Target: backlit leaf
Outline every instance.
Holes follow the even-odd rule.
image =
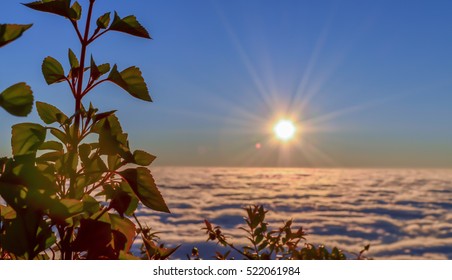
[[[113,115],[116,111],[117,110],[112,110],[114,111],[103,112],[95,115],[93,119],[94,119],[94,122],[99,121],[110,116],[111,115]]]
[[[96,80],[100,77],[100,72],[93,58],[93,56],[91,56],[90,72],[91,78],[91,79],[95,81]]]
[[[91,57],[90,74],[93,81],[97,80],[99,77],[105,74],[110,71],[110,66],[108,63],[102,64],[98,66],[95,62],[92,56]]]
[[[127,138],[127,134],[122,132],[122,129],[118,119],[113,113],[107,117],[97,122],[93,128],[93,132],[98,133],[99,135],[100,153],[103,155],[112,155],[119,154],[123,158],[130,162],[134,159],[130,151],[128,142]]]
[[[91,152],[91,145],[84,143],[86,144],[81,144],[79,147],[79,154],[81,161],[86,165],[89,159],[90,158],[88,158]]]
[[[71,7],[71,11],[75,12],[74,13],[74,14],[71,13],[73,17],[75,14],[75,18],[72,19],[79,20],[81,17],[82,11],[82,7],[80,5],[76,0],[73,5]]]
[[[96,22],[97,26],[101,29],[106,29],[108,26],[110,22],[110,12],[108,12],[98,18]]]
[[[112,155],[108,155],[107,157],[107,161],[109,170],[115,170],[120,166],[121,162],[121,158],[116,154]]]
[[[38,149],[44,141],[46,136],[46,129],[39,124],[31,123],[20,123],[12,126],[12,140],[11,140],[13,155],[15,156],[35,154]]]
[[[8,112],[13,115],[18,116],[26,116],[31,112],[33,103],[33,98],[32,91],[28,85],[24,83],[18,83],[9,87],[3,91],[0,95],[0,107],[2,107]]]
[[[122,250],[121,250],[119,254],[119,255],[118,259],[121,260],[139,260],[141,259],[137,257],[132,254],[128,253]]]
[[[69,140],[66,134],[59,130],[55,128],[51,128],[50,130],[51,134],[55,136],[57,138],[63,143],[65,143],[65,144],[69,142]]]
[[[130,203],[131,203],[132,197],[128,194],[120,190],[113,192],[113,197],[111,200],[110,204],[110,208],[112,208],[116,210],[121,217],[123,217],[124,213],[127,209],[128,208]]]
[[[137,21],[136,17],[132,15],[125,17],[121,19],[115,11],[114,19],[109,29],[110,30],[112,30],[126,33],[132,35],[145,38],[151,39],[150,35],[149,34],[145,28]]]
[[[73,8],[70,7],[70,4],[71,0],[45,0],[41,1],[37,1],[25,4],[24,5],[35,10],[51,13],[58,15],[75,20],[77,20],[78,14],[77,8],[73,6]]]
[[[84,203],[78,200],[74,199],[69,199],[63,198],[65,199],[54,200],[49,211],[49,215],[52,219],[53,220],[57,221],[62,222],[67,219],[80,214],[84,212]]]
[[[101,75],[105,74],[110,71],[110,64],[108,63],[103,63],[105,64],[98,65],[98,69]]]
[[[13,41],[18,38],[28,29],[32,26],[32,24],[28,24],[24,25],[20,24],[0,24],[0,47],[1,47]]]
[[[21,258],[32,259],[42,251],[48,248],[55,243],[56,239],[51,229],[42,218],[40,214],[33,211],[25,211],[15,219],[6,221],[4,227],[5,230],[1,232],[0,240],[2,240],[2,248]]]
[[[144,151],[140,150],[136,150],[133,154],[134,162],[135,164],[143,166],[147,166],[151,164],[156,157]]]
[[[55,152],[51,152],[45,153],[39,156],[36,160],[39,162],[51,161],[54,162],[60,158],[62,154],[62,153],[57,151]]]
[[[53,150],[62,152],[63,150],[63,146],[60,142],[54,141],[45,141],[39,148],[39,150]]]
[[[61,64],[55,59],[49,56],[44,59],[42,66],[42,72],[47,83],[48,84],[58,83],[59,82],[64,81],[65,77],[64,70]]]
[[[107,171],[108,170],[105,164],[99,155],[94,155],[94,157],[92,156],[88,161],[87,159],[84,163],[86,172],[92,174],[100,173],[100,174]]]
[[[108,79],[122,88],[126,91],[131,95],[136,98],[152,102],[152,100],[149,94],[147,86],[142,76],[140,69],[134,66],[128,68],[120,72],[119,73],[115,64],[109,75]]]
[[[51,124],[57,122],[61,124],[63,124],[68,118],[64,113],[54,106],[43,102],[36,102],[36,107],[39,115],[43,122],[47,124]]]
[[[5,219],[15,219],[17,215],[16,216],[16,212],[12,207],[8,206],[0,205],[0,213],[2,218]]]
[[[69,61],[72,69],[78,68],[79,66],[79,62],[76,56],[72,50],[70,49],[69,48],[68,53]]]
[[[132,216],[135,210],[137,209],[139,201],[138,197],[137,197],[132,189],[128,183],[123,181],[119,184],[120,190],[128,194],[131,198],[131,200],[129,204],[127,209],[123,213],[129,216]]]
[[[91,215],[99,211],[100,209],[100,203],[94,198],[89,195],[85,194],[82,199],[84,207],[84,211],[90,215]]]
[[[115,248],[118,249],[125,250],[129,250],[132,244],[135,237],[136,227],[135,229],[135,224],[128,219],[119,216],[114,214],[109,214],[111,224],[111,228],[120,232],[127,238],[127,240],[125,248]]]
[[[144,205],[154,210],[164,212],[170,213],[170,212],[159,190],[158,189],[150,172],[149,169],[143,167],[139,167],[135,169],[127,169],[120,172],[121,175],[127,182]]]

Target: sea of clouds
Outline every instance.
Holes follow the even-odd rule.
[[[292,169],[270,168],[206,168],[156,167],[151,170],[172,214],[160,214],[145,208],[139,208],[138,218],[156,231],[160,232],[161,241],[173,246],[183,244],[175,256],[181,258],[190,253],[193,246],[199,247],[203,258],[212,258],[215,250],[226,251],[211,242],[206,244],[207,237],[202,229],[204,218],[223,227],[225,232],[230,233],[235,244],[244,244],[243,231],[237,228],[243,224],[244,206],[252,204],[262,204],[269,210],[267,222],[276,227],[281,226],[285,220],[292,218],[297,226],[302,226],[308,234],[307,239],[312,243],[336,246],[348,252],[358,252],[367,244],[371,245],[369,256],[378,259],[452,259],[452,170],[358,169]]]

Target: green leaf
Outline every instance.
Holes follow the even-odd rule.
[[[51,152],[45,153],[39,156],[37,159],[38,162],[44,162],[49,161],[54,162],[60,158],[62,154],[62,153],[57,151],[55,152]]]
[[[138,205],[138,200],[133,191],[127,183],[121,183],[120,186],[122,187],[113,189],[112,187],[108,188],[109,187],[104,187],[107,198],[111,199],[110,203],[110,207],[116,210],[122,218],[125,214],[130,216],[136,209]]]
[[[121,260],[140,260],[140,258],[137,258],[139,257],[132,255],[134,254],[130,254],[122,250],[119,252],[119,256],[118,259]]]
[[[106,29],[108,26],[110,22],[110,12],[108,12],[98,18],[96,22],[98,28],[102,29]]]
[[[45,139],[46,135],[46,129],[39,124],[31,123],[20,123],[12,126],[12,139],[11,141],[13,153],[14,156],[27,155],[35,155],[37,150],[41,146]]]
[[[78,15],[77,8],[71,8],[70,5],[71,0],[45,0],[41,1],[37,1],[25,4],[24,5],[35,10],[51,13],[65,17],[70,19],[77,20]]]
[[[39,150],[53,150],[62,152],[63,150],[63,146],[60,142],[54,141],[45,141],[39,148]]]
[[[100,203],[94,198],[89,195],[85,194],[82,199],[84,206],[84,211],[90,215],[91,215],[99,211],[100,209]]]
[[[154,210],[163,212],[170,213],[170,212],[159,190],[158,189],[150,172],[149,169],[143,167],[139,167],[135,169],[127,169],[119,173],[127,182],[144,205]]]
[[[107,117],[96,123],[93,128],[93,132],[98,133],[99,137],[100,153],[103,155],[112,155],[119,154],[123,158],[130,162],[134,159],[130,151],[126,133],[123,133],[118,119],[113,113]]]
[[[135,237],[136,227],[135,229],[135,224],[128,219],[119,216],[114,214],[109,214],[111,224],[111,228],[118,231],[124,235],[127,239],[127,241],[124,248],[115,248],[118,249],[124,250],[128,251],[132,245],[133,241]]]
[[[52,219],[52,220],[57,222],[62,223],[67,219],[80,214],[84,212],[84,203],[78,200],[74,199],[69,199],[63,198],[65,199],[54,200],[49,210],[49,215]]]
[[[107,79],[116,84],[122,88],[126,91],[131,95],[136,98],[152,102],[152,100],[149,94],[147,86],[142,76],[140,69],[134,66],[128,68],[120,72],[119,73],[115,64]]]
[[[17,217],[16,212],[12,207],[8,206],[0,205],[0,213],[2,218],[5,219],[12,220],[10,219],[15,219]]]
[[[66,77],[65,78],[64,70],[61,64],[55,59],[49,56],[44,59],[42,66],[42,71],[45,79],[48,85],[59,82],[64,81]]]
[[[33,97],[31,88],[26,84],[22,82],[9,87],[3,91],[0,95],[0,106],[4,108],[8,112],[13,115],[18,116],[26,116],[31,112],[33,103]]]
[[[24,25],[20,24],[0,24],[0,47],[1,47],[15,40],[21,36],[24,32],[32,26],[32,24],[28,24]]]
[[[90,71],[91,79],[94,81],[98,80],[99,77],[110,71],[110,66],[108,63],[97,66],[93,58],[93,56],[91,56],[91,60]]]
[[[92,174],[98,173],[102,173],[108,171],[108,170],[105,164],[99,155],[94,155],[94,157],[90,158],[84,162],[86,172]]]
[[[113,196],[111,200],[110,205],[109,207],[116,210],[121,217],[123,217],[124,213],[128,208],[132,200],[132,197],[127,193],[120,190],[116,190],[118,191],[114,191]]]
[[[42,102],[37,101],[39,102],[36,102],[36,107],[39,115],[43,122],[47,124],[51,124],[57,122],[61,124],[65,123],[67,121],[68,117],[62,112],[59,109],[52,105]]]
[[[93,121],[96,122],[108,117],[114,114],[117,110],[113,110],[111,111],[105,112],[97,114],[94,116]]]
[[[101,75],[103,75],[110,71],[110,65],[109,63],[105,63],[100,65],[99,64],[98,69]]]
[[[93,58],[93,56],[91,56],[90,72],[91,78],[91,79],[95,81],[96,80],[101,76],[101,74]]]
[[[51,128],[50,130],[51,134],[55,136],[57,138],[63,143],[65,144],[69,142],[67,135],[61,131],[55,128]]]
[[[115,11],[114,19],[109,29],[110,30],[112,30],[126,33],[135,36],[151,39],[150,35],[149,34],[145,28],[137,21],[136,17],[132,15],[125,17],[121,19]]]
[[[79,20],[81,17],[82,11],[82,7],[80,5],[76,0],[73,5],[71,7],[71,12],[72,10],[74,14],[70,13],[74,16],[75,14],[75,18],[72,19]]]
[[[2,240],[2,248],[21,258],[32,259],[42,251],[48,248],[55,243],[56,239],[50,227],[45,222],[40,214],[33,211],[24,211],[15,219],[5,222],[4,228],[5,230],[1,232],[0,240]]]
[[[120,190],[128,194],[131,198],[131,200],[129,204],[128,203],[128,207],[124,212],[124,214],[128,216],[132,216],[136,209],[137,209],[139,201],[138,197],[137,197],[132,189],[128,183],[123,181],[119,184]]]
[[[78,68],[79,66],[79,62],[76,56],[72,50],[70,49],[69,48],[68,53],[69,61],[72,69]]]
[[[113,171],[120,167],[121,161],[121,159],[119,155],[115,154],[113,155],[108,155],[107,157],[107,161],[109,170]]]
[[[144,151],[140,150],[136,150],[133,154],[134,162],[135,164],[143,166],[147,166],[151,164],[156,157]]]
[[[89,144],[81,144],[79,147],[79,155],[81,160],[85,165],[89,160],[89,156],[91,152],[91,145]]]
[[[39,169],[34,163],[34,158],[28,157],[26,162],[21,159],[28,156],[15,156],[13,160],[8,161],[0,181],[0,196],[11,206],[16,210],[20,208],[32,208],[36,209],[42,206],[45,208],[46,201],[58,190],[54,178],[42,172],[42,164]]]

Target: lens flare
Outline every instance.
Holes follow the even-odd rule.
[[[277,138],[284,141],[290,140],[294,135],[296,130],[295,126],[292,121],[286,120],[281,120],[277,122],[277,123],[274,127],[274,132]]]

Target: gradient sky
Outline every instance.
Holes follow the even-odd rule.
[[[133,65],[140,66],[155,103],[146,103],[134,99],[114,85],[102,85],[86,99],[103,110],[119,109],[117,113],[134,149],[146,149],[157,156],[156,165],[386,167],[452,167],[452,38],[451,1],[369,1],[231,0],[225,1],[191,0],[144,1],[136,0],[98,0],[94,10],[96,15],[115,10],[122,16],[134,14],[153,36],[151,41],[112,32],[94,44],[90,51],[98,63],[116,62],[121,70]],[[40,66],[43,58],[49,55],[58,59],[67,67],[67,48],[80,52],[71,25],[63,18],[34,11],[19,4],[24,1],[7,0],[1,2],[0,23],[35,23],[19,40],[1,49],[0,90],[18,81],[26,81],[34,89],[35,99],[56,105],[70,115],[73,108],[71,97],[65,84],[47,86],[41,74]],[[291,117],[298,125],[299,134],[296,140],[285,144],[275,141],[270,127],[280,117]],[[0,151],[3,156],[9,153],[10,125],[23,121],[40,122],[35,111],[27,118],[10,117],[4,110],[0,115]],[[256,143],[261,143],[261,148],[256,150]],[[87,0],[80,0],[86,8]]]

